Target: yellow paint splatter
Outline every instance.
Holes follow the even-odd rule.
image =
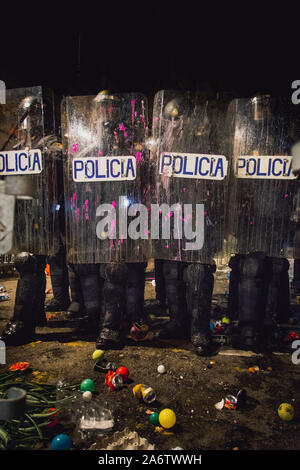
[[[33,371],[32,374],[34,377],[32,380],[32,382],[39,383],[46,383],[54,378],[49,372],[45,371],[44,372],[40,371]]]
[[[29,343],[30,346],[35,347],[35,345],[42,342],[43,341],[35,341],[37,342],[33,342]]]

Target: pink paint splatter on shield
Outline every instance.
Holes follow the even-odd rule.
[[[73,152],[76,152],[78,149],[78,143],[74,144],[73,144],[72,148]]]
[[[102,156],[103,154],[103,150],[99,150],[99,155]]]
[[[125,128],[123,122],[122,122],[119,127],[119,128],[121,131],[125,131]]]
[[[141,159],[142,154],[140,153],[142,152],[137,152],[136,155],[136,162],[139,163]]]
[[[135,101],[137,100],[133,100],[131,101],[132,107],[132,125],[134,122],[134,120],[136,116],[136,114],[134,110],[135,106]]]

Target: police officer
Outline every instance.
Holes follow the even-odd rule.
[[[143,147],[147,131],[147,99],[139,93],[113,94],[105,90],[96,96],[67,97],[64,101],[62,113],[65,157],[66,161],[65,170],[67,241],[67,260],[74,273],[74,278],[80,283],[87,314],[95,324],[94,332],[99,334],[96,340],[97,347],[103,349],[121,348],[120,325],[124,314],[131,323],[138,320],[143,316],[143,306],[145,273],[149,252],[150,243],[144,236],[134,239],[127,237],[129,217],[123,225],[119,223],[119,214],[126,215],[136,203],[144,203],[147,190],[147,153]]]
[[[155,193],[153,199],[160,207],[162,234],[153,237],[153,254],[155,258],[163,260],[163,272],[167,302],[171,320],[160,332],[159,337],[163,339],[189,337],[198,355],[208,355],[211,351],[211,343],[209,323],[216,262],[221,255],[223,246],[223,229],[225,209],[227,162],[225,155],[224,124],[227,104],[213,95],[209,96],[198,93],[162,90],[155,95],[153,113],[152,159],[156,174]],[[163,236],[163,231],[170,225],[170,235]]]
[[[290,312],[289,285],[287,251],[293,242],[294,224],[291,219],[298,196],[298,185],[291,170],[292,162],[290,150],[295,136],[291,129],[296,129],[297,118],[287,99],[273,98],[269,95],[259,95],[249,99],[240,99],[232,101],[228,114],[228,123],[230,128],[229,153],[231,161],[230,194],[227,214],[228,240],[229,253],[236,253],[231,259],[229,264],[232,269],[230,287],[230,304],[233,308],[233,316],[238,318],[240,330],[240,345],[245,347],[272,346],[274,329],[277,323],[287,322]]]
[[[0,145],[2,158],[5,163],[2,168],[2,175],[5,175],[6,193],[15,195],[14,240],[12,252],[17,253],[15,257],[15,264],[20,276],[17,287],[13,318],[6,326],[2,334],[2,338],[6,344],[19,344],[32,340],[36,326],[44,326],[46,322],[44,309],[45,291],[45,271],[46,257],[55,254],[59,248],[59,192],[57,175],[58,165],[61,159],[61,145],[54,133],[57,127],[54,112],[54,96],[52,92],[41,87],[7,90],[6,104],[1,106],[0,124],[2,129]]]

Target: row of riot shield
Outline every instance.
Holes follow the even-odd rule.
[[[206,97],[201,93],[166,91],[159,91],[154,97],[152,133],[149,129],[147,98],[139,93],[115,94],[104,92],[94,96],[65,97],[62,103],[61,114],[63,152],[49,152],[46,138],[56,130],[53,94],[39,87],[7,90],[6,104],[0,105],[0,169],[2,197],[0,223],[2,253],[24,251],[39,254],[55,254],[59,249],[60,214],[62,185],[59,181],[59,164],[63,164],[67,259],[71,263],[81,264],[135,262],[145,262],[150,258],[210,264],[226,259],[233,253],[247,254],[252,251],[264,251],[268,256],[285,257],[293,245],[300,203],[299,181],[292,171],[291,146],[300,140],[300,117],[296,107],[286,99],[273,98],[266,95],[248,99],[229,100],[227,96]]]

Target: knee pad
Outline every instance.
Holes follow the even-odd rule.
[[[127,283],[127,287],[136,287],[143,286],[145,282],[145,271],[146,267],[144,263],[136,263],[130,264],[132,263],[128,264],[127,263],[128,272]]]
[[[118,263],[114,264],[105,264],[103,269],[103,267],[100,268],[101,275],[103,275],[104,279],[109,282],[113,284],[126,284],[128,276],[128,267],[123,263]]]
[[[273,275],[279,275],[283,273],[288,271],[290,266],[288,260],[284,258],[280,258],[268,257],[267,260],[270,267],[271,273]]]
[[[14,263],[16,268],[21,275],[27,272],[33,272],[35,268],[35,260],[34,256],[30,255],[30,253],[26,252],[20,252],[22,253],[18,253],[15,257]]]
[[[75,267],[75,272],[77,272],[78,276],[83,277],[91,275],[98,275],[99,273],[99,265],[90,263],[91,264],[82,264],[74,265]]]
[[[163,271],[164,279],[167,280],[182,280],[183,278],[183,272],[186,265],[182,262],[172,261],[166,261],[163,266]]]
[[[264,276],[266,256],[262,255],[258,253],[254,253],[249,255],[248,255],[242,260],[241,265],[241,276],[244,278],[261,278]]]
[[[214,273],[216,269],[215,265],[210,265],[198,263],[192,263],[187,266],[187,267],[184,272],[184,279],[188,284],[193,285],[197,284],[209,279],[213,281],[213,273]]]

